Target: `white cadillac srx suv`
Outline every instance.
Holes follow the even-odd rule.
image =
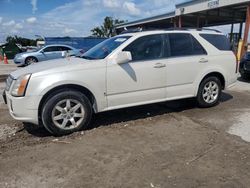
[[[221,95],[221,91],[233,85],[237,79],[237,62],[228,40],[224,35],[217,31],[188,29],[180,30],[160,30],[125,33],[108,39],[91,49],[82,56],[48,61],[32,65],[9,74],[3,96],[13,118],[25,122],[42,125],[50,132],[55,135],[63,135],[86,128],[90,122],[93,113],[146,104],[179,99],[196,97],[199,107],[211,107],[217,105]]]

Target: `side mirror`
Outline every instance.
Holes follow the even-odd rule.
[[[43,49],[42,51],[41,49],[40,53],[44,53]]]
[[[117,56],[116,60],[117,64],[120,64],[127,63],[132,60],[132,57],[131,52],[127,51],[122,51],[118,53]]]

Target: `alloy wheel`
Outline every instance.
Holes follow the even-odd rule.
[[[52,120],[53,122],[58,128],[66,130],[69,130],[77,128],[83,121],[85,117],[85,113],[83,105],[78,101],[74,99],[66,99],[59,101],[54,107],[52,111]]]
[[[213,81],[210,81],[206,83],[204,87],[202,95],[205,102],[210,104],[216,101],[219,95],[219,87],[217,83]]]

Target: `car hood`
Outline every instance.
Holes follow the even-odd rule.
[[[41,62],[34,64],[32,64],[28,66],[17,70],[11,73],[11,76],[15,79],[16,79],[21,76],[27,74],[37,74],[35,75],[50,74],[60,72],[64,72],[74,70],[84,69],[88,68],[93,67],[94,62],[102,61],[104,60],[98,60],[96,61],[83,59],[81,58],[70,57],[70,58],[59,59],[46,61]]]

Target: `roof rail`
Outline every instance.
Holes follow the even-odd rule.
[[[190,27],[182,27],[184,28],[172,27],[174,28],[169,28],[164,30],[191,30],[204,31],[204,30],[218,32],[216,33],[221,33],[221,31],[215,29],[205,28],[198,28],[192,27],[194,28]]]
[[[197,31],[204,31],[202,30],[213,31],[219,33],[223,33],[220,31],[215,29],[207,28],[196,28]]]
[[[146,29],[141,27],[128,29],[125,26],[124,31],[121,32],[121,34],[129,33],[133,33],[147,31],[153,31],[157,30],[170,31],[174,30],[187,31],[192,30],[203,31],[207,30],[208,31],[213,31],[217,33],[221,33],[221,31],[215,29],[205,28],[200,28],[184,27],[180,28],[178,27],[174,27],[165,29],[155,28],[146,28]]]
[[[133,33],[147,31],[164,30],[163,29],[155,28],[144,28],[140,27],[127,29],[126,26],[123,31],[122,30],[121,34],[129,33]]]

